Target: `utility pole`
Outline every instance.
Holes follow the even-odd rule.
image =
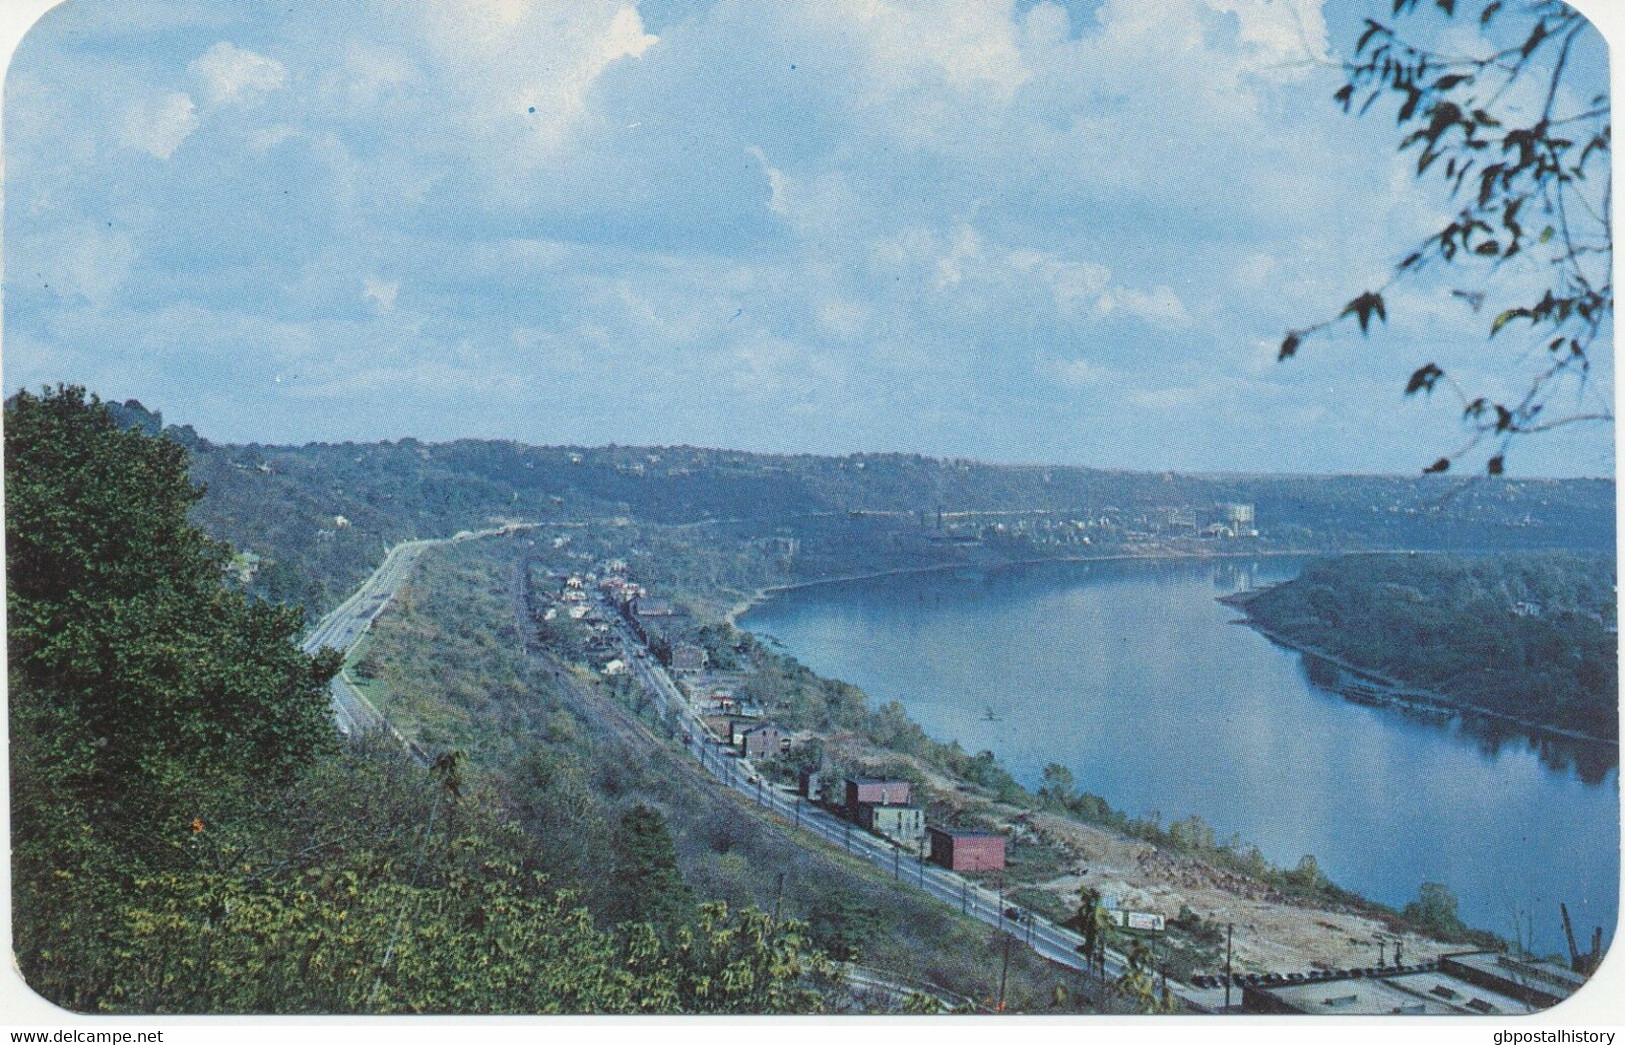
[[[1379,938],[1377,942],[1379,947],[1379,968],[1386,968],[1386,941]]]
[[[893,839],[894,865],[894,879],[900,879],[900,847],[897,842]]]
[[[1227,929],[1225,991],[1225,1011],[1229,1010],[1231,1003],[1231,993],[1233,966],[1232,962],[1233,956],[1233,923],[1227,923]]]
[[[1003,912],[1001,907],[1000,916],[1000,926],[1003,937],[1003,953],[998,998],[996,1012],[1003,1013],[1005,1009],[1005,997],[1009,964],[1011,937],[1009,933],[1003,933],[1002,923],[1003,919]]]

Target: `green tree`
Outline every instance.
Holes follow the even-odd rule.
[[[1075,797],[1075,783],[1072,772],[1064,766],[1056,763],[1050,763],[1043,768],[1041,785],[1037,793],[1041,801],[1064,808],[1070,804]]]
[[[1449,888],[1441,883],[1424,883],[1420,886],[1417,899],[1406,905],[1402,913],[1405,919],[1427,934],[1443,939],[1452,939],[1460,937],[1468,931],[1459,916],[1457,899]]]
[[[120,428],[105,406],[79,388],[60,387],[39,394],[19,393],[5,405],[7,581],[15,938],[18,960],[32,983],[56,984],[63,1005],[93,1002],[95,975],[55,976],[79,951],[90,964],[110,957],[96,946],[116,920],[113,897],[142,872],[185,864],[191,838],[240,810],[246,781],[262,788],[282,785],[313,758],[336,748],[325,687],[337,668],[337,656],[307,657],[294,642],[302,628],[301,612],[252,603],[223,580],[230,553],[187,522],[200,493],[187,479],[187,451],[171,440]]]
[[[613,864],[608,885],[607,911],[615,923],[646,923],[668,938],[678,927],[692,922],[695,913],[692,893],[682,878],[677,862],[675,848],[663,814],[639,802],[622,815],[613,843]]]
[[[832,886],[820,892],[809,915],[810,938],[814,945],[838,960],[857,960],[872,947],[884,931],[882,912],[878,906],[846,887]]]
[[[1446,223],[1398,262],[1385,285],[1359,293],[1338,316],[1286,334],[1279,357],[1291,358],[1308,337],[1349,318],[1368,334],[1373,320],[1387,321],[1390,287],[1434,273],[1476,281],[1453,293],[1476,313],[1494,299],[1485,313],[1488,338],[1523,336],[1510,370],[1511,395],[1483,394],[1465,388],[1432,360],[1413,371],[1404,394],[1431,393],[1441,385],[1457,397],[1468,439],[1460,449],[1428,466],[1427,472],[1444,472],[1456,458],[1487,445],[1486,471],[1500,475],[1513,440],[1577,423],[1613,420],[1607,393],[1588,398],[1593,348],[1610,327],[1613,313],[1610,171],[1611,112],[1605,79],[1587,70],[1606,66],[1606,43],[1580,12],[1555,0],[1394,0],[1391,19],[1369,18],[1335,97],[1344,110],[1365,113],[1384,96],[1396,103],[1402,150],[1417,156],[1416,178],[1437,177],[1456,209]],[[1464,32],[1453,33],[1448,47],[1419,42],[1412,31],[1425,13],[1477,29],[1478,46],[1463,45]],[[1547,410],[1566,387],[1579,393],[1557,410]],[[1540,286],[1528,296],[1529,272]],[[1526,278],[1497,279],[1520,270]]]

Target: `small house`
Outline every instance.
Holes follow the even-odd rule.
[[[914,845],[924,836],[926,828],[923,809],[913,805],[880,805],[865,803],[859,806],[858,820],[861,826],[875,834],[900,842]]]
[[[760,724],[748,728],[739,734],[739,741],[744,758],[752,759],[776,756],[791,747],[791,738],[786,732],[771,724]]]
[[[680,672],[698,672],[704,670],[708,662],[708,657],[705,649],[696,645],[683,643],[674,645],[671,652],[671,665],[674,670]]]
[[[907,805],[910,800],[910,786],[909,781],[871,778],[846,778],[845,783],[845,803],[849,817],[854,820],[859,819],[861,804],[883,805]]]

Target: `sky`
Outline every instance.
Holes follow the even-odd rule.
[[[1432,359],[1483,395],[1510,394],[1528,372],[1530,344],[1485,337],[1488,321],[1441,279],[1393,291],[1389,324],[1364,339],[1347,323],[1278,364],[1282,333],[1325,317],[1372,286],[1454,209],[1436,183],[1416,183],[1413,157],[1397,155],[1392,109],[1345,117],[1330,99],[1362,21],[1387,0],[645,0],[327,0],[321,4],[171,0],[70,0],[49,12],[21,43],[5,79],[4,382],[7,391],[65,380],[119,400],[134,398],[214,440],[276,442],[484,437],[557,444],[687,444],[783,452],[902,451],[988,460],[1185,471],[1412,472],[1460,444],[1459,407],[1401,396],[1410,371]],[[1591,425],[1519,444],[1507,469],[1525,475],[1613,474],[1613,429]],[[1455,48],[1484,49],[1473,26],[1432,20],[1424,29]],[[1606,89],[1600,43],[1575,60],[1582,86]],[[1589,395],[1613,401],[1611,342],[1603,343]],[[1503,272],[1514,290],[1538,274]]]

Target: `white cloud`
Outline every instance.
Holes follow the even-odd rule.
[[[785,215],[789,212],[788,199],[790,180],[783,171],[771,165],[762,149],[752,145],[747,152],[757,160],[768,180],[770,190],[769,209],[776,214]]]
[[[1120,288],[1101,296],[1102,311],[1109,312],[1114,308],[1119,307],[1156,327],[1173,328],[1189,325],[1190,318],[1181,302],[1170,287],[1162,285],[1148,292],[1129,288]]]
[[[105,306],[127,278],[136,254],[134,246],[128,234],[109,231],[100,221],[80,220],[69,225],[25,237],[14,246],[15,257],[28,259],[26,265],[17,266],[8,275],[8,283],[36,286],[57,300],[82,299],[97,308]]]
[[[284,87],[288,76],[286,68],[278,61],[245,49],[241,49],[226,41],[220,41],[188,65],[188,70],[200,84],[204,99],[214,105],[251,101],[260,95]]]
[[[427,46],[433,66],[427,74],[446,89],[447,115],[494,145],[516,141],[521,151],[500,150],[493,169],[515,160],[537,162],[557,151],[586,113],[588,93],[605,70],[622,59],[639,58],[659,41],[645,30],[636,9],[611,0],[446,0],[416,8],[416,44]]]
[[[1051,380],[1069,389],[1083,388],[1098,385],[1112,375],[1111,371],[1085,359],[1062,360],[1058,359],[1049,359],[1040,363],[1040,372]]]
[[[168,160],[180,145],[199,125],[193,100],[185,93],[173,92],[154,98],[138,99],[125,109],[121,138],[123,144],[162,160]]]
[[[363,278],[363,297],[374,302],[381,311],[387,312],[393,308],[401,286],[400,280],[386,280],[370,275]]]
[[[1287,74],[1304,72],[1310,63],[1328,59],[1330,48],[1322,0],[1204,0],[1213,10],[1236,16],[1238,23],[1238,39],[1245,48],[1240,60],[1250,71]]]

